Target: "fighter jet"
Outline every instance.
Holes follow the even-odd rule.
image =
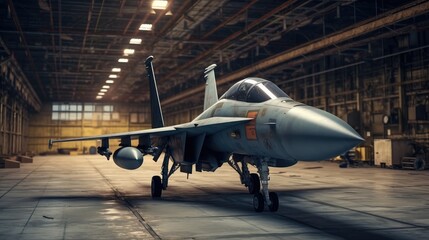
[[[246,78],[236,83],[219,98],[215,81],[214,64],[205,69],[204,76],[206,83],[204,105],[204,111],[191,122],[165,127],[153,68],[153,56],[146,58],[145,63],[150,89],[152,129],[88,137],[50,140],[49,145],[60,142],[95,140],[101,140],[101,145],[97,149],[99,154],[109,159],[112,154],[109,148],[109,139],[119,139],[121,147],[113,153],[113,160],[119,167],[130,170],[139,168],[143,162],[143,156],[150,153],[157,162],[164,152],[160,176],[153,176],[151,183],[151,194],[153,198],[161,197],[162,191],[167,189],[169,177],[178,169],[190,175],[194,169],[199,172],[206,171],[213,172],[226,163],[236,170],[240,178],[241,184],[245,185],[253,196],[253,207],[256,212],[262,212],[266,207],[274,213],[279,207],[279,199],[277,193],[269,191],[269,167],[289,167],[300,161],[319,161],[336,156],[350,149],[363,141],[360,135],[346,123],[337,117],[327,112],[295,101],[273,83],[265,79],[253,77]],[[257,173],[250,173],[248,164],[257,167]],[[138,139],[138,146],[131,146],[131,139]]]

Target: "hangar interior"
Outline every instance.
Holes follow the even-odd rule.
[[[429,2],[425,0],[217,0],[36,0],[0,0],[0,239],[301,239],[426,239],[429,233],[429,122]],[[102,161],[95,147],[106,144],[101,140],[56,143],[51,150],[47,145],[50,139],[75,138],[152,128],[150,92],[145,60],[150,55],[154,56],[153,62],[164,119],[167,126],[191,121],[201,113],[204,107],[205,78],[204,69],[214,63],[219,97],[237,82],[247,77],[257,77],[272,81],[294,100],[326,111],[344,120],[366,140],[349,153],[356,165],[341,169],[336,161],[301,161],[287,168],[257,164],[250,164],[246,174],[256,176],[263,189],[252,192],[254,201],[243,187],[243,175],[229,161],[215,173],[192,174],[192,169],[173,175],[168,190],[161,196],[154,196],[154,181],[161,169],[162,178],[167,174],[169,158],[157,162],[150,156],[139,152],[144,167],[132,171],[119,168],[111,161]],[[110,141],[112,150],[126,148],[118,141]],[[135,152],[142,149],[136,138],[131,145]],[[277,208],[273,210],[273,194],[277,199]],[[241,164],[243,171],[248,161],[243,158]],[[322,151],[308,147],[310,154]],[[227,137],[240,137],[235,131]],[[270,178],[270,187],[278,193],[267,191]],[[266,198],[255,203],[258,195]],[[267,122],[270,129],[277,123]]]
[[[427,149],[429,142],[429,57],[428,3],[424,1],[292,1],[237,1],[233,0],[213,1],[171,1],[165,6],[151,6],[151,1],[19,1],[3,0],[1,4],[1,31],[0,154],[7,155],[26,153],[40,154],[48,151],[47,139],[94,135],[148,128],[150,124],[149,94],[144,72],[144,59],[150,55],[155,56],[155,69],[163,112],[168,125],[190,121],[202,111],[204,88],[203,69],[213,63],[217,64],[216,74],[220,96],[235,82],[249,76],[261,77],[274,82],[295,100],[330,112],[344,119],[366,139],[361,159],[374,161],[374,139],[405,139]],[[94,141],[82,143],[62,143],[55,147],[83,152],[98,144]]]

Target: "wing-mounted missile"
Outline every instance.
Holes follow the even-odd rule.
[[[139,168],[143,163],[143,156],[142,152],[138,149],[133,147],[122,147],[114,152],[113,157],[113,159],[116,165],[124,169],[131,170],[133,170]]]

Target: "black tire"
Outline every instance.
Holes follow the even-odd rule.
[[[262,194],[260,193],[258,193],[254,195],[253,200],[253,205],[255,212],[262,212],[264,209],[264,198]]]
[[[426,166],[424,158],[421,158],[417,157],[414,162],[414,169],[417,170],[424,170],[425,168],[425,164]]]
[[[250,194],[256,194],[260,192],[260,179],[258,175],[259,174],[253,173],[251,174],[250,175],[250,185],[248,186],[248,190]]]
[[[152,177],[151,186],[151,190],[152,198],[157,198],[161,197],[162,191],[162,184],[160,176],[154,176]]]
[[[270,211],[273,212],[277,212],[279,207],[279,201],[277,193],[273,192],[269,192],[269,198],[271,202],[272,203],[268,206]]]

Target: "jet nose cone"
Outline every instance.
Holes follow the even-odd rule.
[[[283,126],[283,144],[288,154],[298,160],[322,160],[337,156],[355,146],[363,141],[362,137],[352,128],[345,122],[337,117],[329,113],[313,107],[307,106],[298,106],[291,109],[286,115]]]

